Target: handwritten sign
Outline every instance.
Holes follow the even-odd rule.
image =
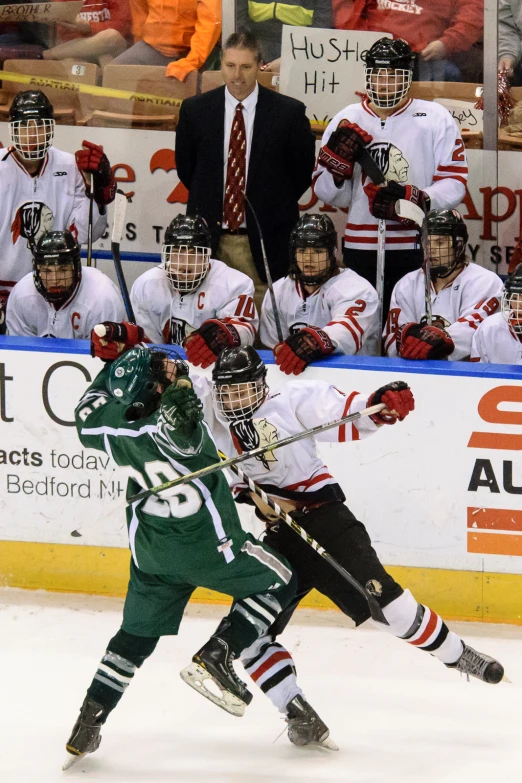
[[[387,33],[365,32],[350,30],[337,30],[283,25],[280,81],[280,92],[301,100],[307,106],[307,116],[314,125],[327,124],[332,117],[345,106],[358,100],[356,91],[365,92],[364,64],[361,55],[371,47],[373,43],[383,37],[392,37]]]
[[[83,5],[83,0],[71,0],[68,2],[26,3],[0,6],[0,23],[27,22],[38,22],[42,23],[61,22],[74,22]]]
[[[444,99],[435,99],[434,102],[441,104],[451,113],[461,132],[483,132],[483,110],[473,108],[475,103],[452,99]]]

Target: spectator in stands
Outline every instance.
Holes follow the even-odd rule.
[[[432,324],[428,323],[429,315],[426,311],[426,264],[420,269],[406,274],[394,287],[384,336],[386,355],[408,359],[447,359],[451,361],[470,360],[472,340],[479,324],[499,309],[502,290],[502,282],[497,274],[470,261],[466,256],[468,233],[465,223],[458,211],[454,209],[432,210],[428,216],[428,242],[427,255],[429,260]]]
[[[261,58],[260,46],[251,34],[245,31],[230,36],[223,49],[221,71],[226,86],[183,100],[176,135],[176,159],[178,176],[189,191],[187,211],[204,216],[211,231],[213,250],[226,264],[248,275],[254,281],[256,306],[259,312],[267,286],[259,230],[256,225],[255,213],[263,234],[268,262],[274,280],[286,274],[288,263],[288,245],[291,231],[299,216],[298,200],[310,186],[315,156],[315,141],[302,103],[261,86],[257,81]]]
[[[332,28],[332,0],[290,0],[284,3],[275,3],[268,0],[236,0],[236,16],[237,28],[244,28],[255,35],[259,43],[264,63],[262,70],[279,73],[280,67],[282,32],[283,25],[290,25],[306,27],[327,28]]]
[[[470,50],[474,44],[482,38],[484,19],[483,0],[433,0],[429,2],[410,0],[383,4],[377,0],[355,0],[350,13],[344,0],[333,0],[334,24],[337,29],[352,29],[391,33],[395,38],[404,38],[418,55],[414,79],[422,81],[461,81],[460,68],[452,61],[454,57]]]
[[[126,316],[119,290],[110,279],[99,270],[81,266],[80,247],[69,231],[52,231],[43,235],[34,251],[33,260],[33,272],[26,275],[13,288],[7,304],[7,330],[10,335],[48,337],[71,339],[90,339],[91,331],[96,324],[105,321],[122,321]]]
[[[190,72],[200,69],[211,54],[221,35],[221,0],[130,0],[130,7],[132,15],[132,28],[135,44],[114,60],[113,64],[161,65],[166,67],[166,76],[183,81]]]
[[[377,293],[371,284],[352,270],[340,269],[337,264],[338,237],[331,219],[324,214],[303,214],[292,232],[290,243],[290,263],[288,276],[273,284],[282,341],[279,336],[270,293],[266,293],[261,314],[261,342],[273,349],[277,364],[285,374],[301,374],[308,364],[332,353],[350,355],[375,353],[379,327]]]
[[[522,0],[499,0],[498,19],[498,51],[499,59],[498,66],[499,70],[507,69],[514,85],[520,86],[522,82],[522,69],[521,65],[522,45]]]
[[[43,59],[58,60],[73,58],[98,63],[102,68],[114,58],[126,50],[130,33],[131,21],[128,0],[101,0],[97,2],[87,0],[80,13],[74,23],[64,23],[57,25],[57,45],[43,52]],[[54,0],[54,2],[64,2],[64,0]]]

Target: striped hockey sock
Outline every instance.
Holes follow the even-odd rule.
[[[430,653],[437,657],[444,663],[454,663],[460,656],[463,650],[463,644],[459,636],[449,630],[446,624],[438,614],[428,607],[417,603],[408,589],[402,595],[383,609],[385,616],[389,623],[389,627],[379,626],[406,641],[411,645]]]
[[[243,651],[240,658],[245,670],[252,679],[280,712],[286,715],[286,706],[297,695],[304,695],[297,683],[295,666],[291,654],[280,644],[274,641],[272,637],[266,636],[259,639],[249,648]]]
[[[102,658],[92,682],[86,694],[89,698],[106,708],[108,713],[115,708],[131,681],[137,668],[132,662],[112,652],[108,649]]]

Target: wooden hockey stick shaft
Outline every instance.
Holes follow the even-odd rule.
[[[280,316],[275,296],[272,279],[265,248],[263,234],[256,214],[245,192],[244,195],[245,200],[249,207],[255,220],[260,240],[261,249],[267,282],[268,287],[270,294],[272,309],[274,317],[277,334],[279,342],[283,342],[283,332],[282,332]]]
[[[186,483],[202,478],[215,472],[232,466],[236,464],[259,456],[295,442],[314,436],[322,432],[354,422],[363,417],[379,414],[386,406],[382,403],[375,405],[340,419],[325,423],[275,442],[266,446],[262,446],[226,460],[215,463],[199,470],[176,478],[157,486],[143,491],[128,498],[127,503],[131,504],[140,501],[177,485]]]
[[[92,246],[93,242],[92,238],[93,232],[93,222],[94,200],[94,195],[93,191],[94,187],[93,180],[93,173],[90,174],[89,203],[88,224],[87,247],[87,259],[86,263],[88,267],[92,267]]]
[[[113,228],[111,238],[111,249],[117,278],[125,308],[129,322],[135,324],[136,322],[134,313],[122,268],[120,254],[120,248],[125,222],[125,217],[127,202],[127,198],[122,190],[117,190],[114,204],[113,223]]]
[[[265,493],[263,489],[244,473],[237,465],[236,463],[230,466],[233,472],[248,486],[250,490],[263,500],[282,520],[313,549],[322,557],[356,590],[367,600],[372,619],[382,624],[389,625],[377,600],[332,556],[315,540],[285,511],[270,497]],[[219,457],[225,461],[228,457],[218,449]]]

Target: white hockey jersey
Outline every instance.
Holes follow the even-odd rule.
[[[375,352],[378,333],[378,299],[376,291],[370,283],[350,269],[340,269],[339,274],[325,282],[317,291],[310,295],[306,293],[299,282],[288,277],[283,278],[274,283],[274,292],[281,321],[283,339],[306,326],[316,326],[324,329],[336,347],[335,353],[349,355],[359,354],[368,355]],[[274,318],[270,292],[267,291],[262,306],[260,336],[263,344],[272,348],[279,342]]]
[[[471,354],[471,361],[487,363],[522,365],[522,343],[519,336],[514,332],[505,319],[503,314],[499,312],[483,321],[473,335]]]
[[[502,282],[497,274],[474,263],[468,263],[455,278],[437,293],[431,285],[431,299],[433,320],[439,318],[447,325],[446,330],[455,343],[455,349],[448,358],[451,362],[470,358],[472,339],[480,323],[499,309],[503,286]],[[386,325],[383,336],[386,354],[390,356],[397,356],[396,335],[400,326],[410,322],[420,323],[425,314],[425,273],[420,269],[407,274],[398,281],[393,290]]]
[[[137,323],[142,326],[148,338],[154,343],[169,343],[182,345],[185,338],[208,319],[216,318],[231,324],[238,330],[242,345],[253,344],[259,322],[258,315],[254,303],[254,285],[252,280],[244,274],[229,267],[220,260],[211,259],[209,272],[197,290],[193,293],[183,294],[174,291],[162,267],[158,266],[146,272],[137,279],[132,287],[130,295]]]
[[[415,185],[431,197],[431,209],[458,207],[464,196],[468,170],[464,145],[456,123],[446,108],[430,101],[412,99],[384,121],[370,109],[368,99],[359,104],[351,104],[338,113],[328,125],[322,139],[323,146],[342,119],[346,119],[358,125],[374,137],[367,147],[387,180],[392,180],[402,184]],[[326,203],[338,207],[349,207],[344,239],[345,248],[361,250],[376,250],[378,219],[370,214],[368,198],[363,188],[369,181],[357,163],[352,178],[337,188],[331,174],[319,164],[314,177],[316,195]],[[409,250],[415,248],[416,230],[406,230],[398,221],[386,221],[386,250]]]
[[[266,445],[313,427],[359,411],[366,407],[368,395],[356,393],[346,394],[327,382],[319,381],[292,381],[271,392],[253,417],[254,442],[241,444],[236,437],[232,438],[229,423],[217,416],[212,404],[210,381],[205,377],[191,374],[195,390],[203,403],[205,419],[219,448],[229,457],[260,445]],[[256,459],[247,460],[241,465],[245,473],[273,495],[283,497],[292,497],[296,493],[316,493],[327,486],[338,483],[317,453],[316,441],[339,442],[358,440],[377,431],[378,427],[369,417],[363,417],[354,424],[349,424],[294,443]],[[237,490],[238,480],[233,484]]]
[[[33,236],[35,244],[46,230],[70,230],[80,244],[87,242],[89,201],[85,194],[85,184],[72,154],[50,147],[38,175],[34,177],[29,174],[17,159],[14,153],[7,156],[7,150],[0,151],[0,192],[2,196],[2,208],[0,216],[0,288],[8,294],[14,285],[32,270],[32,257],[28,236]],[[107,226],[107,215],[100,215],[98,207],[94,204],[93,241],[101,237]]]
[[[105,274],[94,268],[82,267],[82,277],[78,289],[71,299],[59,309],[48,303],[35,287],[32,273],[27,275],[15,285],[8,300],[6,318],[8,333],[15,336],[27,336],[50,337],[68,339],[90,339],[91,330],[97,324],[104,321],[120,322],[126,320],[126,315],[119,289]]]

